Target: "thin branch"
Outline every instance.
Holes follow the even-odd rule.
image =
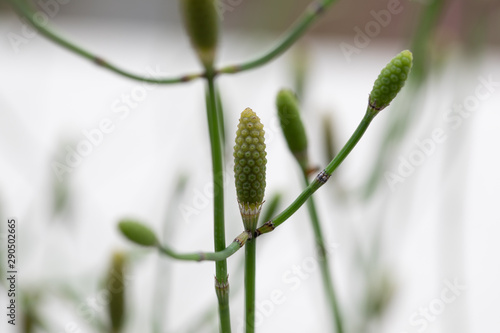
[[[249,237],[249,232],[244,231],[228,246],[224,250],[215,252],[184,253],[179,253],[173,250],[166,246],[159,245],[158,248],[162,254],[164,254],[175,259],[189,261],[221,261],[226,259],[238,251],[247,241]]]
[[[28,5],[27,1],[5,0],[10,3],[19,14],[27,19],[34,28],[49,39],[66,49],[89,60],[97,65],[107,69],[115,73],[134,80],[151,83],[160,84],[172,84],[188,82],[199,78],[206,77],[206,73],[200,73],[190,74],[169,78],[155,78],[147,77],[132,73],[116,66],[87,50],[69,41],[35,19],[36,11]],[[292,46],[307,30],[319,17],[325,10],[333,4],[336,0],[324,0],[314,2],[308,7],[302,16],[288,31],[279,43],[266,53],[255,59],[241,64],[227,66],[214,72],[214,76],[221,74],[229,74],[236,73],[248,70],[264,65],[282,54]]]
[[[325,10],[333,4],[337,0],[324,0],[322,1],[316,1],[310,4],[306,10],[293,26],[289,29],[281,41],[270,50],[261,56],[253,60],[251,60],[242,64],[232,65],[224,67],[217,72],[219,73],[232,74],[252,69],[264,65],[282,54],[294,44],[320,16]]]
[[[323,171],[318,174],[315,178],[290,205],[273,219],[269,220],[256,230],[253,237],[257,237],[263,234],[271,232],[277,227],[283,223],[297,211],[321,186],[325,184],[331,175],[350,153],[362,137],[377,113],[369,107],[365,115],[356,129],[350,138],[342,149]],[[226,259],[238,251],[246,242],[250,236],[247,231],[243,231],[228,247],[220,251],[208,253],[179,254],[164,246],[158,246],[161,252],[176,259],[184,260],[199,261],[207,260],[218,261]]]
[[[26,18],[29,23],[38,31],[46,37],[66,49],[89,60],[95,64],[111,71],[115,73],[134,80],[151,83],[160,84],[170,84],[187,82],[205,76],[205,73],[184,75],[178,77],[168,78],[151,78],[131,73],[112,64],[100,57],[69,41],[50,29],[44,24],[39,22],[35,19],[37,11],[30,7],[26,1],[7,0],[21,16]]]
[[[323,171],[319,173],[316,177],[296,199],[293,203],[277,216],[273,219],[268,221],[256,230],[257,236],[270,232],[287,220],[290,217],[305,203],[310,196],[326,183],[330,176],[349,154],[359,141],[374,118],[378,114],[369,107],[364,117],[351,137],[342,149]]]

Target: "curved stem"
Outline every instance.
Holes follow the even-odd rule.
[[[191,261],[221,261],[226,259],[235,253],[248,241],[249,235],[247,231],[244,231],[228,246],[224,249],[220,251],[214,252],[183,253],[179,253],[171,249],[167,246],[158,245],[158,249],[159,249],[161,253],[178,260]]]
[[[35,18],[36,13],[25,1],[7,0],[21,16],[25,17],[28,22],[38,31],[46,37],[64,48],[93,62],[97,65],[105,68],[115,73],[131,79],[149,83],[164,84],[170,84],[186,82],[205,76],[204,74],[193,74],[170,78],[152,78],[134,74],[120,68],[110,63],[98,56],[73,43],[62,37],[53,31],[44,24],[39,22]]]
[[[207,94],[208,98],[207,107],[207,114],[211,146],[214,195],[214,246],[215,252],[223,251],[226,247],[225,238],[224,204],[224,190],[223,186],[224,182],[223,157],[222,139],[220,126],[221,122],[218,118],[218,114],[217,107],[213,73],[207,73]],[[221,333],[231,332],[229,305],[229,287],[227,269],[227,263],[225,259],[216,262],[216,291],[219,303],[219,312]]]
[[[364,117],[351,137],[339,153],[330,163],[303,191],[290,205],[273,219],[271,219],[255,230],[255,236],[271,232],[278,226],[283,223],[299,209],[312,195],[317,190],[326,182],[328,178],[349,154],[359,141],[363,135],[376,114],[368,110]],[[158,246],[159,250],[166,255],[181,260],[201,261],[206,260],[221,261],[226,259],[238,251],[247,241],[249,237],[248,231],[244,231],[227,247],[223,247],[211,253],[201,253],[181,254],[176,252],[165,246]],[[222,246],[222,242],[216,243],[220,246]]]
[[[160,84],[171,84],[187,82],[202,77],[206,77],[206,73],[200,73],[184,75],[170,78],[151,78],[131,73],[112,64],[92,53],[60,36],[49,28],[37,21],[34,17],[36,13],[25,1],[7,0],[21,16],[25,17],[36,30],[57,44],[95,63],[95,64],[127,78],[144,82]],[[326,9],[333,4],[336,0],[324,0],[319,2],[315,2],[309,5],[302,17],[291,27],[283,39],[274,47],[266,53],[256,59],[247,62],[242,64],[227,66],[219,70],[214,71],[213,75],[220,73],[236,73],[255,68],[264,65],[279,56],[292,46],[307,30]]]
[[[307,200],[315,192],[323,185],[325,184],[329,177],[335,170],[345,159],[356,145],[359,141],[374,118],[378,114],[371,109],[369,107],[366,113],[359,125],[346,144],[337,155],[327,166],[303,191],[286,209],[273,219],[267,222],[256,230],[257,235],[259,235],[273,231],[277,227],[284,222],[298,210]]]
[[[217,73],[225,73],[229,74],[236,73],[252,69],[264,65],[277,57],[283,53],[293,45],[307,30],[327,8],[333,4],[336,0],[325,0],[321,1],[317,1],[310,4],[302,16],[288,31],[279,43],[270,50],[261,56],[253,60],[251,60],[242,64],[232,65],[221,68]]]
[[[246,333],[254,333],[255,329],[255,290],[256,268],[256,238],[252,238],[247,241],[245,248],[245,313]]]
[[[314,233],[318,254],[318,262],[320,267],[324,285],[331,308],[337,333],[344,333],[342,318],[339,307],[330,270],[328,258],[328,253],[325,244],[322,230],[313,195],[311,196],[307,203],[311,222]],[[309,181],[307,177],[307,173],[303,171],[303,178],[305,186],[309,186]]]

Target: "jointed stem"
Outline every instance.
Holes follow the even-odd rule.
[[[270,232],[284,222],[298,210],[312,194],[318,190],[321,186],[325,184],[328,178],[349,154],[359,141],[363,135],[376,114],[371,108],[368,108],[364,117],[353,134],[345,145],[332,161],[327,166],[304,190],[295,200],[295,201],[277,216],[260,227],[256,231],[258,235]]]
[[[364,117],[351,137],[345,145],[332,161],[327,166],[303,191],[290,205],[273,219],[269,220],[256,230],[255,237],[272,231],[278,226],[283,223],[291,216],[326,182],[328,178],[345,159],[356,145],[359,141],[376,115],[376,113],[369,107]],[[215,253],[181,254],[176,253],[171,250],[165,250],[165,248],[160,248],[163,253],[177,259],[186,260],[224,260],[237,251],[248,239],[247,231],[243,231],[227,248],[222,248]]]
[[[220,251],[214,252],[183,253],[178,253],[166,246],[158,246],[159,251],[166,255],[175,259],[187,261],[221,261],[226,259],[235,253],[246,243],[249,236],[248,232],[244,231],[228,246],[224,249]]]
[[[28,22],[38,31],[46,37],[56,43],[74,53],[93,62],[97,65],[107,69],[115,73],[134,80],[151,83],[162,84],[169,84],[187,82],[204,76],[204,74],[199,74],[183,75],[178,77],[168,78],[152,78],[134,74],[120,68],[110,63],[98,56],[73,43],[62,37],[42,23],[38,22],[35,17],[37,12],[30,7],[27,1],[19,0],[7,0],[21,16],[25,17]]]
[[[34,28],[49,39],[72,52],[87,59],[104,68],[130,79],[146,82],[160,84],[171,84],[187,82],[202,77],[207,77],[208,73],[202,73],[190,74],[169,78],[150,78],[134,74],[113,65],[100,57],[65,39],[46,26],[46,24],[38,22],[35,18],[36,11],[29,6],[28,1],[18,0],[7,0],[19,14],[27,19]],[[219,70],[213,71],[212,76],[221,73],[227,73],[227,74],[240,72],[258,67],[267,63],[279,56],[294,44],[307,30],[323,11],[333,4],[337,0],[323,0],[311,4],[299,20],[288,31],[284,38],[268,52],[254,60],[238,65],[227,66]]]
[[[313,228],[318,255],[318,260],[320,267],[323,281],[327,294],[327,295],[335,321],[336,333],[343,333],[343,325],[339,307],[330,270],[328,258],[328,253],[325,244],[322,231],[313,195],[311,196],[307,202],[308,210]],[[309,181],[306,172],[303,172],[304,184],[309,187]]]
[[[214,75],[207,75],[207,84],[208,94],[207,113],[211,146],[214,189],[214,246],[215,252],[223,251],[226,247],[225,238],[224,207],[223,154],[220,123],[218,116],[214,83]],[[229,304],[229,287],[227,269],[227,263],[225,259],[216,262],[216,291],[219,303],[220,330],[224,333],[231,332]]]

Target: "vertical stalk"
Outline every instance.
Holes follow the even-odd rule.
[[[247,241],[245,248],[245,313],[246,333],[254,333],[255,329],[255,286],[256,264],[256,238],[254,237]]]
[[[327,296],[335,322],[336,333],[344,333],[342,318],[340,312],[332,277],[330,273],[330,269],[328,259],[328,255],[323,237],[323,233],[321,227],[313,195],[307,200],[307,205],[310,218],[314,233],[315,241],[317,248],[318,261],[322,276],[324,287],[327,293]],[[305,186],[309,186],[309,181],[306,172],[303,172],[303,178]]]
[[[207,114],[211,147],[213,180],[214,186],[214,248],[216,252],[226,248],[225,235],[224,208],[223,169],[223,152],[222,147],[220,121],[218,116],[213,71],[211,71],[206,74],[207,80],[208,99],[207,108]],[[231,332],[229,300],[229,286],[227,270],[227,260],[222,260],[215,263],[216,267],[215,285],[219,306],[220,332],[227,333]]]

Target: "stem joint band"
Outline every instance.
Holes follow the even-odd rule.
[[[224,282],[224,280],[220,281],[219,280],[216,276],[215,279],[215,285],[216,293],[219,299],[221,299],[225,297],[228,297],[229,293],[229,286],[228,277],[227,275]]]
[[[331,175],[329,174],[324,170],[323,169],[316,177],[317,181],[322,185],[324,185],[329,179]]]
[[[273,231],[276,227],[271,219],[265,223],[259,228],[255,231],[254,237],[257,237],[261,235],[262,234]]]

